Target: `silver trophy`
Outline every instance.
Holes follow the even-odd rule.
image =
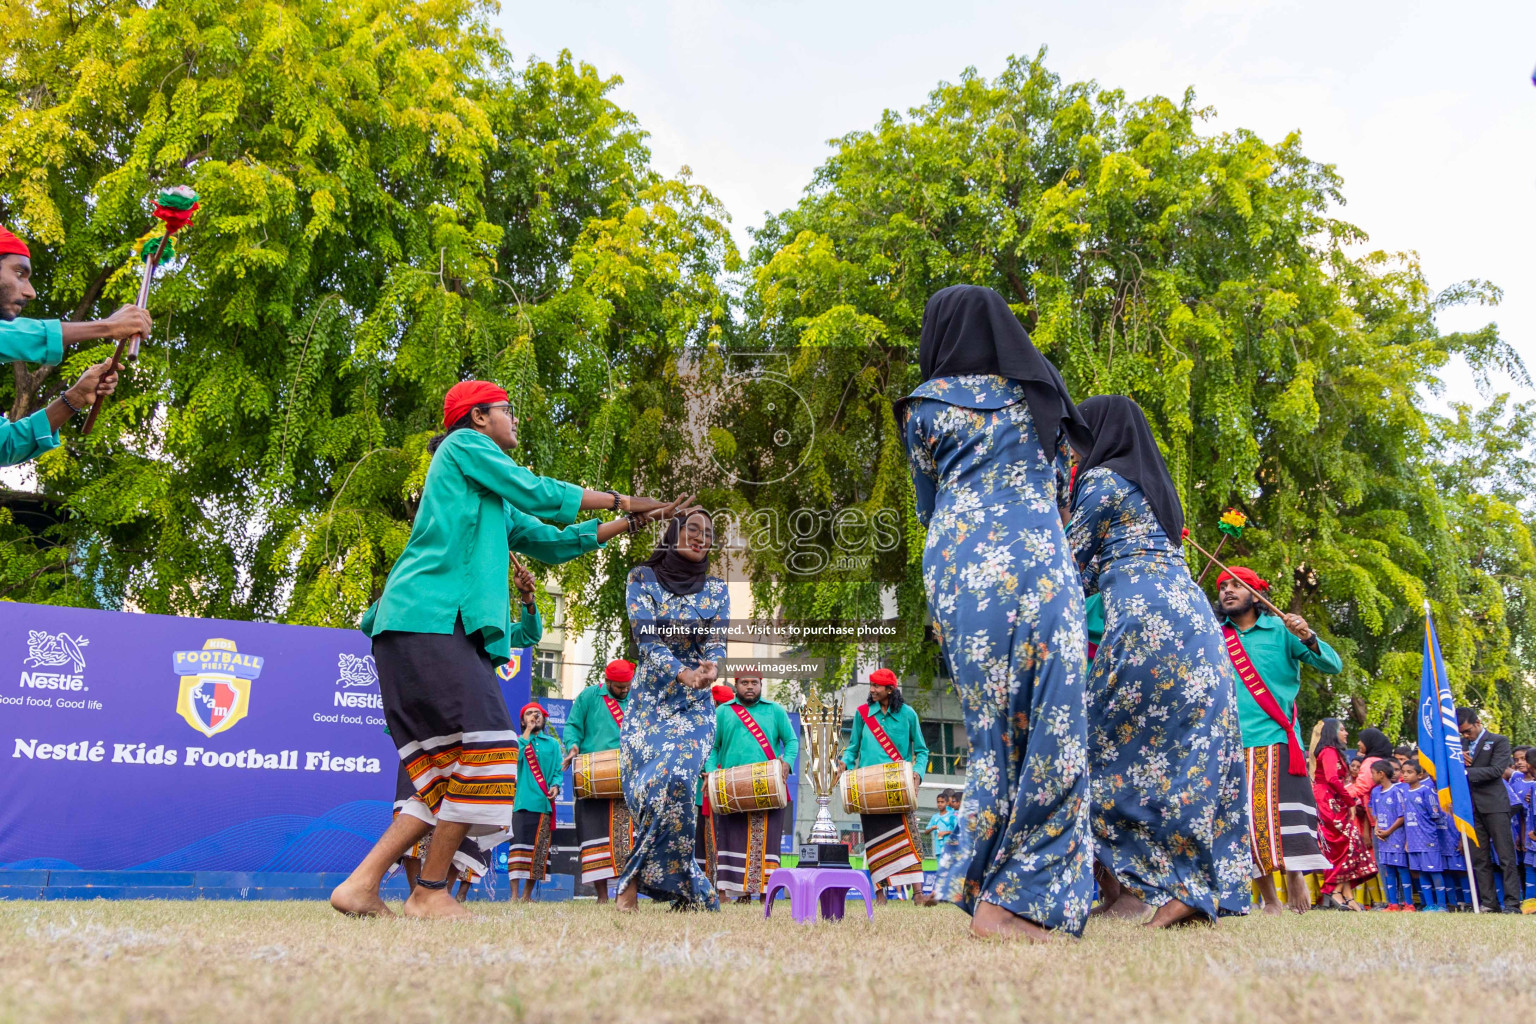
[[[804,701],[800,710],[802,730],[810,754],[804,769],[816,794],[817,812],[809,837],[811,849],[802,848],[802,861],[807,860],[807,854],[818,863],[847,863],[847,846],[842,843],[830,811],[831,795],[837,784],[843,746],[841,694],[813,693]]]

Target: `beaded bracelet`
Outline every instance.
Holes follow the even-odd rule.
[[[84,409],[75,407],[69,399],[67,391],[60,394],[59,398],[71,411],[72,415],[77,415],[85,411]]]

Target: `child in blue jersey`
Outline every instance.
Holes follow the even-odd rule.
[[[1435,786],[1426,783],[1423,769],[1416,760],[1403,764],[1401,772],[1402,784],[1408,788],[1403,798],[1405,844],[1411,876],[1418,886],[1425,912],[1444,912],[1446,908],[1444,864],[1440,851],[1439,832],[1445,818]]]
[[[1405,844],[1403,801],[1406,787],[1397,784],[1398,766],[1394,758],[1383,758],[1370,766],[1374,786],[1370,796],[1371,811],[1376,820],[1376,859],[1388,903],[1386,911],[1413,911],[1411,878]]]
[[[1466,862],[1463,854],[1461,833],[1457,829],[1452,815],[1446,812],[1441,828],[1437,831],[1446,883],[1447,909],[1455,911],[1469,911],[1471,904]]]

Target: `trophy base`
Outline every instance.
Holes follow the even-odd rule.
[[[844,843],[807,843],[800,846],[799,864],[803,867],[850,867],[849,846]]]

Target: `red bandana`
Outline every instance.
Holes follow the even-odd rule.
[[[30,251],[26,244],[8,229],[0,226],[0,256],[11,254],[23,256],[30,259]]]
[[[448,390],[444,400],[444,429],[449,428],[471,410],[475,405],[484,404],[488,405],[509,401],[509,396],[505,390],[490,382],[477,380],[458,383]]]
[[[1216,583],[1218,587],[1227,579],[1236,578],[1256,590],[1262,592],[1267,592],[1270,586],[1269,582],[1261,578],[1250,569],[1240,566],[1232,567],[1231,572],[1224,571],[1218,575]]]

